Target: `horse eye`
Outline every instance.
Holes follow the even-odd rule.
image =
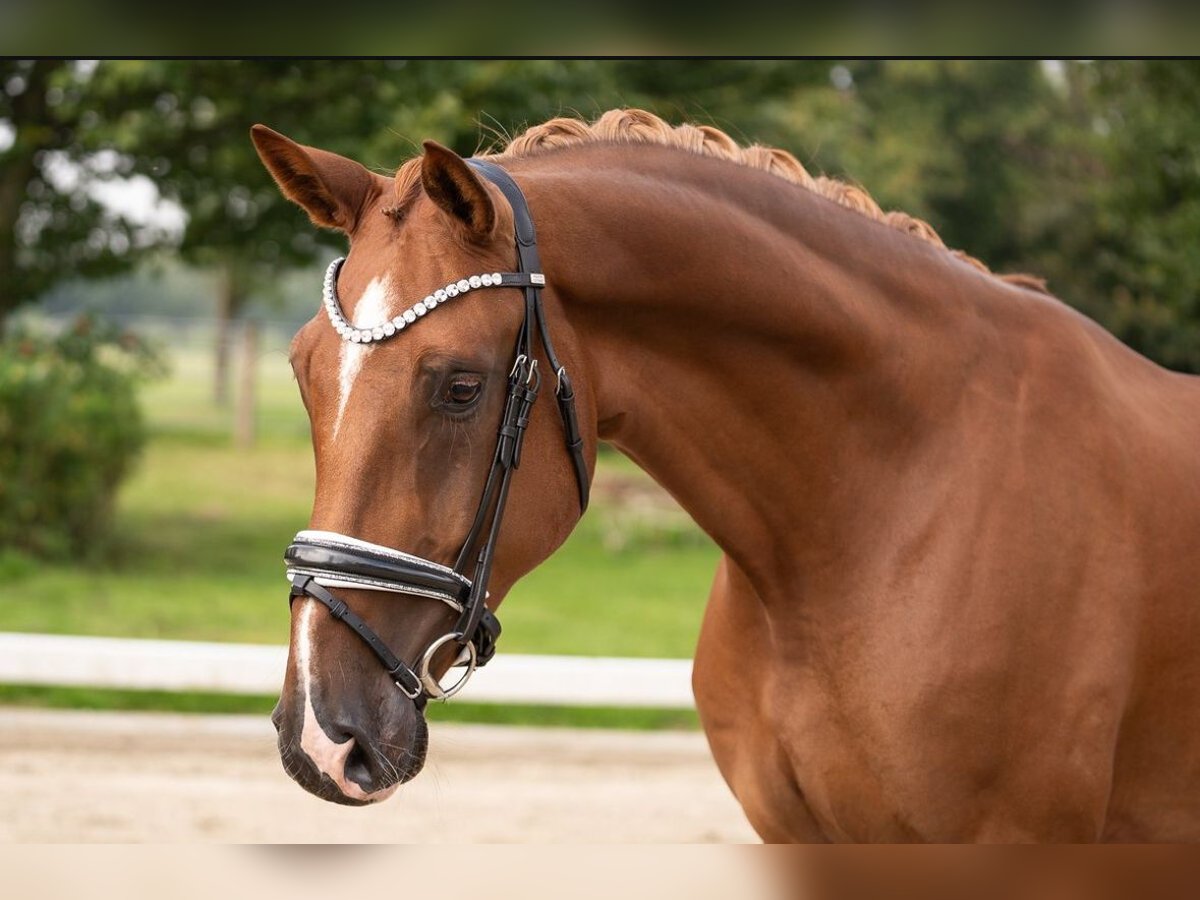
[[[443,402],[447,405],[461,408],[469,405],[477,399],[482,389],[482,381],[478,377],[466,376],[457,376],[448,383],[443,396]]]

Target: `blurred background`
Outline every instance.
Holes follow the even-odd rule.
[[[138,61],[0,59],[0,631],[282,645],[289,630],[280,552],[309,516],[313,475],[307,423],[285,356],[292,334],[318,310],[322,269],[346,248],[340,235],[316,232],[301,211],[283,199],[254,154],[247,132],[255,121],[388,174],[432,137],[466,155],[556,115],[593,116],[613,106],[642,106],[670,120],[715,124],[739,140],[787,148],[811,170],[861,183],[880,203],[927,219],[947,242],[1002,270],[1046,277],[1052,291],[1158,363],[1200,373],[1200,64],[1194,61],[534,60]],[[593,505],[566,547],[517,586],[505,607],[505,653],[689,659],[718,552],[666,495],[622,457],[602,452]],[[0,704],[266,713],[272,696],[18,683],[0,684]],[[461,703],[432,708],[434,719],[695,730],[694,711],[676,708],[471,703],[469,690]]]

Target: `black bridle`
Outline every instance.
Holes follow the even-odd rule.
[[[493,657],[502,626],[487,605],[487,587],[513,472],[519,467],[524,436],[541,381],[533,345],[537,331],[548,363],[556,376],[556,396],[567,447],[576,475],[581,515],[588,505],[589,479],[570,378],[556,354],[549,333],[540,294],[545,282],[537,249],[535,229],[524,195],[509,174],[495,163],[471,158],[467,163],[498,187],[512,206],[520,271],[471,278],[469,287],[518,287],[524,290],[524,318],[518,332],[496,447],[474,521],[452,568],[387,547],[330,532],[301,531],[284,554],[291,587],[289,603],[304,595],[324,604],[334,618],[348,625],[379,659],[396,685],[420,707],[430,698],[447,698],[462,688],[476,667],[484,665]],[[430,644],[415,668],[401,660],[365,622],[327,588],[332,587],[363,589],[424,597],[445,602],[460,613],[453,630]],[[447,643],[460,648],[453,665],[467,666],[462,679],[445,690],[429,672],[435,653]],[[325,288],[330,317],[345,340],[372,340],[371,331],[347,328],[336,299],[336,278],[342,259],[331,265]],[[468,290],[468,283],[460,280],[458,290]],[[376,328],[374,340],[384,338]]]

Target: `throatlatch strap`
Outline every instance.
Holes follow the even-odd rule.
[[[558,368],[559,379],[556,391],[556,398],[565,434],[567,448],[570,454],[576,477],[580,503],[581,513],[587,509],[589,498],[589,477],[583,450],[583,441],[578,423],[573,386],[565,369]]]

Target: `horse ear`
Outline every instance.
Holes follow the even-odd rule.
[[[441,209],[465,226],[472,238],[482,240],[491,236],[496,224],[496,210],[490,194],[479,176],[458,154],[434,141],[425,141],[423,147],[425,152],[422,161],[422,183],[427,194]]]
[[[285,196],[303,208],[316,225],[349,233],[353,230],[375,187],[375,180],[371,173],[358,163],[333,153],[301,145],[263,125],[257,124],[251,128],[251,137],[259,156]]]

